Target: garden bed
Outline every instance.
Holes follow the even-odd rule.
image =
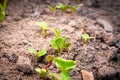
[[[62,13],[59,9],[55,16],[52,14],[48,7],[50,5],[56,5],[59,1],[59,0],[47,0],[46,1],[40,0],[10,0],[7,7],[6,12],[6,17],[4,21],[5,22],[0,23],[0,80],[41,80],[41,78],[39,74],[34,70],[37,67],[44,68],[45,64],[38,62],[36,56],[30,54],[28,50],[29,48],[33,48],[37,50],[46,49],[49,55],[50,54],[57,53],[52,48],[50,44],[50,42],[55,36],[54,32],[52,31],[48,31],[47,36],[48,37],[44,38],[43,39],[40,27],[36,25],[36,22],[45,21],[48,25],[48,27],[53,28],[53,27],[60,28],[64,28],[63,32],[61,34],[62,36],[66,36],[72,44],[68,52],[64,52],[64,50],[62,55],[56,55],[56,57],[62,57],[69,60],[75,60],[76,62],[76,67],[70,73],[72,80],[82,80],[81,71],[81,70],[85,70],[93,73],[95,80],[119,80],[120,78],[120,22],[120,10],[120,5],[120,1],[116,0],[113,4],[112,0],[105,0],[107,1],[98,0],[101,2],[99,3],[100,7],[98,8],[88,5],[87,4],[81,7],[71,16],[71,14],[69,13]],[[97,38],[94,40],[89,40],[86,46],[83,44],[83,40],[81,38],[82,29],[91,36]],[[58,73],[60,72],[58,68],[53,64],[47,69],[52,72]],[[76,1],[70,0],[64,1],[66,0],[60,0],[62,2],[66,4],[77,5]],[[109,25],[106,29],[106,23],[110,24],[110,28]],[[111,25],[113,29],[111,32]],[[24,66],[24,63],[28,65]],[[102,23],[100,22],[103,21]]]

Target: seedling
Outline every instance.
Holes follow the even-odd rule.
[[[35,71],[39,73],[41,77],[45,78],[47,76],[47,72],[46,69],[44,69],[36,68]]]
[[[79,7],[83,6],[83,4],[80,4],[75,6],[70,6],[70,4],[68,9],[70,9],[72,13],[72,14],[76,12],[76,11]]]
[[[50,29],[47,27],[47,23],[45,22],[37,22],[36,24],[42,28],[42,33],[44,38],[46,38],[47,34],[47,31]]]
[[[62,50],[64,46],[65,42],[65,38],[59,37],[52,39],[51,42],[52,47],[59,52],[60,55],[62,52]]]
[[[64,3],[59,3],[59,5],[55,7],[62,10],[62,12],[63,12],[69,8],[70,7],[63,4]]]
[[[30,48],[29,47],[29,52],[36,55],[38,58],[38,59],[42,59],[40,58],[48,53],[47,52],[45,49],[43,49],[38,52],[34,49]]]
[[[52,78],[56,78],[58,80],[72,80],[70,76],[69,72],[75,68],[76,62],[72,60],[66,60],[62,58],[58,57],[59,58],[55,58],[55,60],[56,66],[60,68],[61,73],[59,74],[51,73]]]
[[[57,37],[51,40],[51,44],[54,49],[58,51],[59,54],[61,54],[64,48],[68,50],[68,47],[72,46],[71,45],[71,43],[66,40],[68,39],[61,37]]]
[[[5,12],[7,1],[8,0],[2,0],[4,1],[3,6],[1,3],[0,6],[0,22],[4,21],[5,16]]]
[[[88,40],[93,39],[95,39],[95,37],[90,37],[89,34],[85,33],[83,34],[82,35],[83,43],[86,44],[88,43]]]
[[[56,37],[61,37],[61,32],[63,31],[62,27],[61,29],[54,28],[54,31],[56,35]]]
[[[56,12],[56,8],[57,9],[55,5],[55,7],[51,6],[48,6],[49,8],[52,12],[55,17]]]

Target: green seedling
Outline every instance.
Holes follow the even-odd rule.
[[[76,10],[80,7],[84,5],[82,4],[78,4],[80,5],[72,6],[69,5],[68,8],[69,9],[71,10],[72,14],[76,12]]]
[[[70,71],[74,69],[76,64],[76,62],[72,60],[66,60],[62,58],[58,57],[60,58],[55,58],[55,62],[57,67],[60,68],[61,73],[59,74],[51,73],[52,79],[63,80],[72,80],[69,73],[70,73]]]
[[[35,71],[39,73],[41,77],[45,78],[47,76],[47,72],[46,69],[44,69],[36,68]]]
[[[61,54],[63,50],[64,49],[68,50],[68,49],[71,45],[71,43],[67,41],[67,38],[59,37],[57,37],[51,40],[51,44],[54,49],[58,51],[59,54]]]
[[[70,7],[65,5],[62,3],[58,3],[60,4],[55,7],[62,10],[62,12],[63,12],[69,8]]]
[[[61,29],[54,28],[54,30],[56,37],[61,37],[61,32],[63,31],[62,27]]]
[[[95,37],[90,37],[89,34],[85,33],[83,34],[82,35],[83,43],[86,44],[88,43],[88,40],[93,39],[95,39]]]
[[[0,22],[4,21],[5,15],[5,11],[7,3],[7,0],[4,0],[4,3],[2,4],[0,4]]]
[[[48,6],[48,7],[52,12],[55,17],[56,12],[56,8],[57,9],[55,5],[55,7],[51,6]]]
[[[58,51],[59,54],[61,54],[65,43],[65,38],[60,37],[56,37],[58,38],[55,38],[51,40],[51,44],[54,49]]]
[[[50,29],[47,27],[47,23],[45,22],[37,22],[36,24],[42,28],[42,33],[44,38],[46,38],[47,34],[47,31]]]
[[[44,49],[43,49],[38,52],[34,49],[30,48],[29,47],[29,52],[36,55],[38,58],[39,59],[43,56],[47,54],[47,51]]]

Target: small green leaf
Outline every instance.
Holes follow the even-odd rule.
[[[48,6],[50,10],[54,13],[56,11],[56,7]]]
[[[83,35],[82,33],[82,38],[86,39],[90,39],[90,36],[88,34],[84,33]]]
[[[55,7],[61,9],[63,11],[67,10],[69,7],[64,5],[63,3],[59,3],[59,5]]]
[[[58,47],[58,48],[62,49],[65,43],[65,38],[59,37],[55,40],[55,42]]]
[[[85,33],[83,34],[82,35],[82,36],[84,44],[88,44],[87,43],[90,38],[91,37],[87,34]]]
[[[43,50],[40,50],[37,54],[38,57],[40,57],[48,53],[47,52],[45,49],[41,49]]]
[[[47,28],[47,23],[45,22],[37,22],[36,24],[41,27],[43,28]]]
[[[35,71],[39,73],[41,76],[41,77],[45,77],[47,75],[47,71],[44,69],[36,68]]]
[[[63,28],[60,29],[54,28],[54,31],[56,35],[56,37],[61,37],[61,33],[63,30]]]
[[[54,49],[58,49],[58,47],[55,41],[57,39],[52,39],[50,43],[51,45]]]
[[[68,72],[72,70],[74,67],[75,69],[76,62],[72,60],[66,60],[62,58],[58,57],[60,58],[55,58],[55,60],[57,67],[59,67],[61,71],[68,71]]]
[[[29,50],[29,52],[33,54],[37,54],[37,51],[35,49],[31,48],[27,49]]]

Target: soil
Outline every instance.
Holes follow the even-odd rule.
[[[66,4],[76,5],[79,4],[75,1],[71,0],[37,0],[9,0],[8,3],[6,11],[6,17],[4,21],[5,22],[0,23],[0,80],[42,80],[42,79],[38,73],[36,73],[34,69],[37,67],[44,68],[45,64],[38,62],[35,56],[29,53],[28,48],[33,48],[37,50],[40,50],[44,48],[48,51],[48,54],[56,53],[52,48],[50,44],[51,39],[55,37],[55,35],[53,31],[48,31],[47,36],[45,39],[42,36],[41,29],[36,24],[36,22],[42,21],[46,21],[48,23],[49,27],[64,28],[64,30],[61,35],[64,36],[68,37],[71,42],[72,42],[72,46],[69,50],[67,54],[67,52],[62,52],[64,53],[58,57],[62,57],[66,59],[71,59],[76,61],[77,63],[75,68],[70,74],[73,80],[82,80],[81,74],[81,70],[86,70],[92,72],[94,76],[95,80],[120,80],[120,22],[120,4],[120,0],[117,0],[113,2],[113,0],[98,0],[99,2],[98,4],[94,2],[90,3],[84,0],[80,3],[85,3],[85,5],[81,7],[72,15],[66,12],[62,14],[60,10],[58,10],[56,16],[54,16],[51,12],[48,7],[50,5],[55,5],[59,2],[62,2]],[[96,38],[95,40],[91,40],[86,44],[88,45],[84,45],[82,40],[81,37],[81,29],[84,29],[85,32]],[[99,24],[100,23],[96,20],[101,18],[111,24],[112,28],[113,26],[113,32],[105,30],[104,26]],[[53,64],[48,69],[52,72],[54,72],[59,73],[59,69]],[[45,79],[48,80],[50,79]]]

